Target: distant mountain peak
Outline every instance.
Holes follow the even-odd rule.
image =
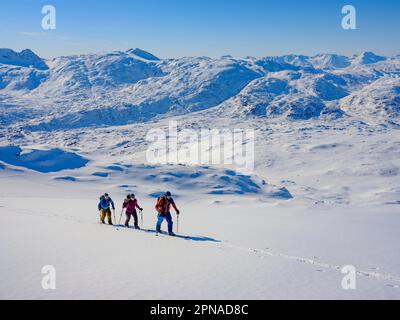
[[[386,58],[382,56],[379,56],[372,52],[367,51],[356,57],[355,61],[358,63],[363,64],[371,64],[386,60]]]
[[[350,59],[346,56],[335,54],[321,54],[314,56],[311,60],[313,64],[319,68],[324,69],[336,69],[345,68],[351,65]]]
[[[11,65],[26,67],[31,67],[42,70],[47,70],[49,69],[47,65],[44,60],[35,54],[32,50],[28,49],[23,50],[18,53],[11,49],[4,48],[0,48],[0,63],[4,64]]]
[[[139,48],[134,48],[136,49],[131,49],[127,50],[127,53],[135,55],[143,59],[151,61],[159,61],[160,59],[154,55],[146,51]]]

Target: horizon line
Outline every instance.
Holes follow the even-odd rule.
[[[392,58],[397,57],[400,55],[399,53],[391,55],[381,54],[375,52],[370,50],[363,51],[358,53],[354,53],[351,55],[344,54],[332,52],[322,52],[311,55],[300,53],[284,53],[280,55],[263,55],[261,56],[257,55],[235,56],[228,53],[217,56],[197,55],[192,55],[176,57],[171,57],[163,58],[147,50],[138,47],[134,48],[129,48],[125,50],[102,50],[90,52],[86,52],[71,54],[66,54],[49,57],[47,57],[37,54],[35,50],[30,48],[26,48],[18,50],[11,48],[4,47],[0,47],[0,50],[11,50],[16,53],[19,54],[26,50],[28,50],[32,52],[42,59],[49,60],[64,57],[95,55],[111,53],[126,53],[131,50],[135,50],[138,49],[145,52],[150,54],[161,60],[171,60],[187,58],[206,58],[215,59],[227,57],[230,57],[234,59],[260,59],[270,57],[280,57],[289,56],[306,57],[311,58],[323,55],[335,55],[349,58],[353,58],[367,53],[371,53],[375,55],[380,56],[387,58]]]

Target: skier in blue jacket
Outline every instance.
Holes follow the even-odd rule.
[[[109,225],[113,225],[112,221],[112,217],[111,208],[112,206],[112,210],[115,211],[115,206],[113,201],[110,196],[106,192],[100,199],[100,201],[98,205],[98,209],[100,212],[101,223],[105,224],[105,218],[107,217]]]

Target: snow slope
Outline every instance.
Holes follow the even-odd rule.
[[[88,161],[82,157],[59,149],[45,150],[23,150],[21,148],[13,146],[7,147],[0,147],[0,161],[16,166],[23,167],[44,173],[61,171],[67,169],[75,169],[86,165]]]
[[[153,208],[155,199],[146,193],[155,185],[116,173],[105,179],[84,178],[86,170],[90,172],[93,168],[88,167],[83,171],[69,171],[65,174],[81,177],[79,182],[52,180],[56,173],[45,176],[38,173],[8,171],[0,177],[0,184],[9,186],[1,192],[0,206],[3,222],[0,227],[0,246],[2,255],[0,297],[4,299],[63,299],[67,298],[78,299],[275,299],[400,299],[399,254],[397,249],[399,223],[398,214],[389,208],[383,209],[372,208],[364,209],[346,205],[308,210],[303,201],[292,203],[282,200],[262,203],[252,196],[210,195],[206,197],[186,190],[177,190],[176,202],[182,211],[178,238],[154,237],[155,214]],[[110,192],[117,204],[117,220],[122,200],[128,188],[136,193],[144,210],[143,232],[98,225],[97,198],[105,190]],[[357,291],[344,291],[341,286],[343,275],[340,271],[343,266],[349,264],[357,266]],[[53,265],[57,272],[57,290],[47,292],[41,288],[41,270],[44,265]]]
[[[342,109],[349,114],[355,114],[359,117],[367,122],[382,124],[393,123],[400,124],[398,120],[400,113],[400,78],[385,78],[380,79],[365,87],[359,91],[346,98],[341,101]]]

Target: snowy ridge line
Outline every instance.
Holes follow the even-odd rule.
[[[269,252],[265,250],[261,249],[256,249],[238,246],[225,242],[221,246],[234,249],[243,251],[247,251],[255,254],[257,253],[273,257],[282,258],[299,262],[300,263],[311,265],[340,272],[343,267],[344,266],[340,266],[322,262],[318,262],[312,259],[280,253]],[[365,271],[361,270],[357,270],[357,275],[366,277],[379,279],[388,280],[400,283],[400,277],[395,275],[390,274],[386,274],[375,272]]]
[[[228,240],[221,242],[215,243],[216,246],[248,252],[254,254],[260,254],[276,258],[280,258],[294,261],[300,263],[314,266],[326,269],[330,269],[340,273],[343,266],[331,264],[324,262],[319,262],[313,259],[280,253],[275,253],[262,249],[257,249],[230,244]],[[98,223],[93,223],[90,221],[86,221],[76,218],[59,214],[50,214],[36,211],[33,215],[31,210],[13,208],[15,214],[26,215],[45,218],[49,217],[82,224],[102,226],[104,226]],[[375,272],[361,270],[357,270],[357,275],[371,279],[385,280],[400,283],[400,276]],[[131,231],[131,229],[122,228],[119,226],[110,226],[110,230],[114,229],[114,231]],[[181,240],[172,237],[168,240]],[[9,207],[0,207],[4,209],[9,209]]]

